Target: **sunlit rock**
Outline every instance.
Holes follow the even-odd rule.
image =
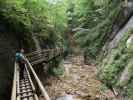
[[[122,73],[120,79],[120,85],[123,86],[127,84],[130,78],[129,75],[129,70],[127,66]]]
[[[130,52],[133,52],[133,35],[131,35],[127,41],[126,44],[127,47]]]

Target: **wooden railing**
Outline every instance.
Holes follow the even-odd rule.
[[[44,99],[45,100],[51,100],[48,94],[43,86],[43,85],[39,79],[37,75],[32,66],[32,65],[36,64],[41,63],[44,61],[46,61],[52,59],[53,57],[57,57],[57,56],[62,54],[63,53],[63,49],[57,48],[59,49],[52,49],[37,51],[35,51],[31,53],[25,55],[26,62],[25,66],[27,75],[30,83],[32,87],[33,91],[36,91],[36,89],[32,80],[30,76],[32,74],[33,77],[31,77],[35,79],[34,80],[37,84],[42,95],[43,95]],[[19,75],[20,73],[18,64],[15,61],[14,69],[14,73],[13,82],[12,89],[11,100],[21,100],[20,89],[20,82],[19,84],[20,80]],[[36,100],[38,100],[38,98],[37,94],[34,95],[35,99]]]
[[[41,91],[41,93],[43,96],[44,100],[51,100],[43,85],[37,75],[32,66],[26,57],[26,63],[25,67],[27,74],[27,75],[29,79],[29,81],[32,87],[32,91],[35,91],[32,93],[37,93],[35,86],[33,83],[33,82],[30,76],[32,74],[34,79],[38,86],[40,91]],[[23,100],[25,99],[21,99],[21,94],[20,96],[21,91],[20,90],[20,85],[19,87],[20,83],[19,84],[20,80],[19,75],[20,70],[19,72],[19,67],[17,63],[15,63],[14,73],[13,84],[12,89],[11,100]],[[37,94],[34,94],[34,96],[35,100],[39,100],[39,96],[38,98]],[[26,100],[28,100],[27,98]]]
[[[17,70],[17,66],[15,62],[15,64],[14,67],[15,65],[14,70],[14,75],[12,88],[11,100],[16,100],[16,94],[17,88],[16,90],[17,86],[16,88],[16,82],[17,72],[16,74]]]
[[[31,52],[33,53],[26,54],[26,56],[30,62],[31,64],[32,65],[33,65],[44,62],[45,61],[49,61],[49,60],[62,54],[63,53],[63,49],[61,48],[57,48],[59,49],[51,49],[38,51]]]
[[[28,68],[30,69],[34,77],[34,78],[38,85],[42,95],[43,95],[44,99],[45,100],[51,100],[48,94],[43,86],[42,82],[40,80],[37,75],[32,66],[28,60],[29,59],[26,59]]]
[[[17,63],[15,61],[15,63],[14,67],[15,65],[14,70],[14,75],[12,89],[11,100],[20,100],[20,99],[19,95],[18,95],[20,91],[19,90],[19,67]]]
[[[52,58],[62,54],[63,53],[63,49],[47,49],[49,50],[36,51],[26,55],[25,58],[26,62],[25,67],[27,75],[33,91],[35,91],[36,94],[36,89],[33,82],[30,76],[30,75],[34,76],[32,78],[34,78],[34,80],[37,84],[41,93],[41,94],[44,98],[44,100],[51,100],[48,94],[43,86],[42,82],[41,82],[32,66],[32,65],[48,60],[52,59]],[[14,75],[12,89],[11,100],[21,100],[20,89],[20,85],[19,87],[20,83],[19,84],[20,80],[19,75],[20,74],[18,63],[15,62],[14,69]],[[35,99],[35,100],[39,100],[39,96],[38,98],[37,94],[34,95]]]

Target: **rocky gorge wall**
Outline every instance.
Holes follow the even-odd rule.
[[[124,12],[126,12],[125,15],[128,15],[126,20],[125,25],[123,22],[123,26],[119,29],[119,31],[114,30],[111,35],[109,40],[105,45],[103,48],[104,54],[105,52],[104,57],[100,65],[99,72],[99,77],[102,81],[104,83],[110,88],[113,90],[114,88],[124,99],[125,100],[133,100],[133,94],[132,96],[133,90],[133,70],[133,48],[132,50],[133,44],[133,38],[132,40],[133,32],[133,3],[131,0],[128,4],[128,6],[125,10]],[[119,24],[121,20],[123,21],[124,19],[119,19],[119,23],[118,21]],[[115,25],[114,27],[116,27]]]

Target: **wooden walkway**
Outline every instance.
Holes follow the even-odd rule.
[[[20,72],[18,64],[15,61],[14,75],[12,91],[11,100],[51,100],[48,94],[43,86],[43,85],[37,75],[34,69],[33,69],[32,65],[35,65],[40,63],[47,62],[60,55],[63,53],[63,49],[50,49],[48,50],[36,51],[29,54],[26,54],[25,57],[26,61],[24,73],[24,78],[22,79],[20,79]],[[38,94],[38,90],[39,89],[40,94]],[[37,86],[35,86],[34,82],[35,83],[36,83]],[[38,89],[37,89],[36,87],[38,87]],[[40,97],[41,94],[41,99]]]
[[[32,65],[34,65],[44,62],[48,62],[52,59],[56,57],[61,55],[63,53],[63,49],[58,49],[60,48],[56,49],[50,49],[39,51],[35,51],[26,55],[26,56]]]

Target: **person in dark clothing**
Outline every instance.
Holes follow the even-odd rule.
[[[16,55],[16,62],[18,63],[20,70],[20,79],[23,79],[24,77],[24,73],[25,65],[26,61],[23,55],[23,50],[19,51],[17,51],[15,57]]]

